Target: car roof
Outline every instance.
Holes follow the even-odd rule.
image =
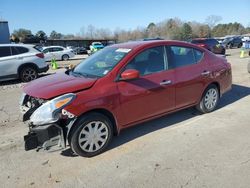
[[[33,47],[36,45],[28,44],[15,44],[9,43],[11,44],[0,44],[0,47],[10,46],[19,47]]]
[[[43,48],[43,49],[52,48],[59,48],[57,47],[61,48],[65,48],[62,46],[46,46],[44,47]]]
[[[126,48],[131,49],[142,48],[153,45],[181,45],[193,47],[197,48],[197,46],[187,42],[174,40],[152,40],[148,41],[135,41],[123,43],[115,44],[110,47],[121,48]]]

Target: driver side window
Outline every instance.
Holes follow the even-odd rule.
[[[147,49],[140,53],[129,62],[125,69],[133,69],[138,70],[141,76],[146,75],[165,70],[164,52],[164,47],[162,46],[158,46],[160,47],[155,47]]]

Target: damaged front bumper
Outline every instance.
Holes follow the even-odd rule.
[[[51,147],[56,146],[63,149],[66,145],[66,141],[64,137],[64,133],[62,127],[56,124],[51,124],[47,125],[39,126],[31,128],[30,129],[27,135],[24,136],[25,148],[26,151],[34,149],[37,149],[37,151],[40,149],[49,150]]]
[[[62,149],[66,147],[66,142],[69,131],[71,128],[77,117],[72,114],[64,109],[63,109],[65,105],[62,105],[59,107],[57,109],[55,103],[61,104],[61,101],[69,103],[75,96],[74,94],[66,94],[56,98],[49,101],[29,96],[24,94],[21,98],[20,103],[20,108],[23,115],[23,121],[28,123],[29,129],[28,134],[24,136],[25,148],[26,151],[34,149],[41,150],[39,149],[50,150],[52,147],[57,146],[57,149]]]

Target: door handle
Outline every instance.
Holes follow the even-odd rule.
[[[170,80],[164,80],[159,84],[162,85],[168,85],[172,84],[172,81]]]
[[[22,57],[17,57],[16,59],[20,60],[24,58]]]
[[[205,71],[201,73],[202,76],[206,76],[210,74],[210,71]]]

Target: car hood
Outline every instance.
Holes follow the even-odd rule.
[[[34,97],[39,98],[46,99],[50,99],[63,94],[70,93],[83,90],[88,89],[93,86],[97,79],[96,78],[92,78],[76,77],[68,75],[67,74],[63,72],[64,73],[59,73],[48,76],[43,77],[33,81],[26,85],[23,90],[27,94]]]

